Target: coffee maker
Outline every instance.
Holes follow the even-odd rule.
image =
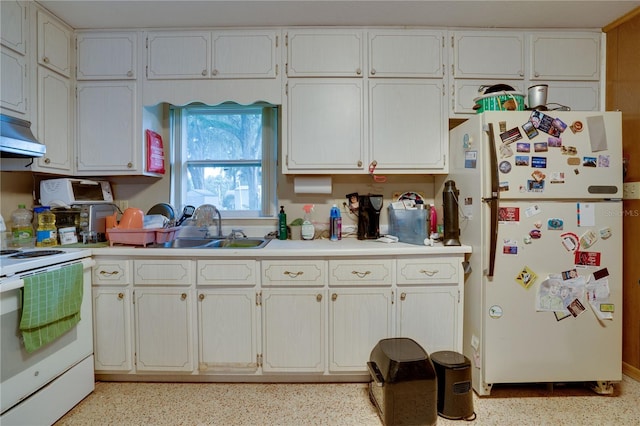
[[[349,209],[358,216],[357,237],[359,240],[376,239],[380,237],[380,231],[379,227],[380,221],[380,213],[382,209],[383,201],[383,196],[375,194],[361,195],[354,193],[345,196],[349,201]]]

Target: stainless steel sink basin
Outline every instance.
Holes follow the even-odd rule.
[[[220,249],[258,249],[263,247],[271,240],[263,238],[251,238],[219,239],[201,238],[197,237],[191,238],[187,237],[185,238],[179,238],[166,243],[147,247],[177,248]]]

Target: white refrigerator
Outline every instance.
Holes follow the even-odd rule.
[[[589,112],[519,111],[515,112],[486,112],[472,117],[450,131],[450,179],[455,182],[458,193],[460,241],[474,248],[469,260],[471,269],[465,283],[464,332],[463,352],[471,361],[473,389],[480,395],[489,395],[494,384],[509,383],[529,383],[588,382],[597,393],[612,393],[614,383],[622,378],[622,150],[621,112]]]

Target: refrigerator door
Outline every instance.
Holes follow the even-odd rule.
[[[483,114],[486,129],[491,122],[495,131],[493,143],[488,146],[497,152],[497,168],[501,199],[622,199],[622,165],[621,150],[622,140],[620,112],[581,112],[527,111],[523,112],[488,112]]]
[[[621,381],[622,271],[622,202],[597,202],[516,201],[508,202],[502,200],[499,213],[498,246],[494,278],[483,277],[483,329],[480,385],[474,382],[474,388],[487,389],[486,384],[501,383],[575,381]],[[546,280],[555,274],[559,276],[557,291],[565,287],[574,292],[571,296],[578,299],[585,309],[580,313],[579,305],[575,304],[575,318],[562,304],[560,313],[549,310],[539,311],[540,307],[555,310],[559,306],[547,304]],[[608,284],[609,293],[606,309],[613,310],[612,319],[600,319],[585,294],[581,293],[581,281],[595,283],[594,275],[603,277],[597,283]],[[565,280],[575,274],[580,277],[577,281]]]

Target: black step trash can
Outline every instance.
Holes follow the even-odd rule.
[[[409,338],[390,338],[380,340],[370,353],[370,360],[367,364],[371,378],[369,385],[369,398],[375,406],[384,425],[435,425],[437,421],[437,380],[434,367],[426,351],[416,342]]]
[[[471,365],[469,359],[459,353],[451,351],[440,351],[431,354],[431,359],[434,365],[437,375],[438,387],[437,410],[439,415],[445,418],[457,420],[457,419],[474,420],[475,416],[473,404],[473,396],[471,380]]]

